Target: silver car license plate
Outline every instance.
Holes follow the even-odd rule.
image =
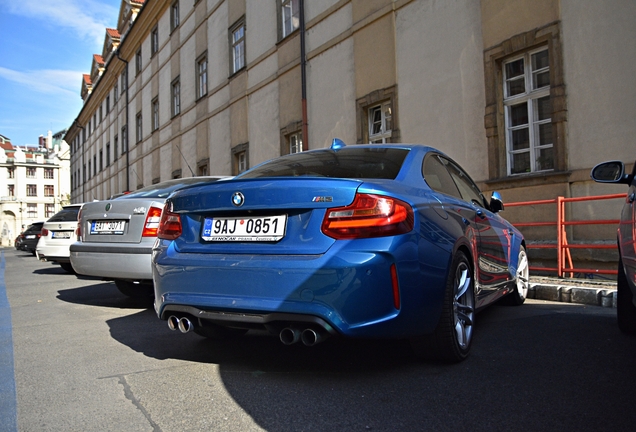
[[[126,221],[124,220],[114,220],[112,221],[92,221],[91,225],[90,234],[93,235],[102,235],[107,234],[116,235],[120,235],[124,234],[124,232]]]

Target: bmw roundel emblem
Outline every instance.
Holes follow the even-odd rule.
[[[234,206],[239,207],[243,205],[245,200],[244,195],[240,192],[235,192],[232,196],[232,203]]]

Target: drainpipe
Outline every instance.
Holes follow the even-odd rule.
[[[124,145],[123,138],[125,138],[126,152],[126,192],[130,191],[129,159],[129,138],[130,132],[128,127],[129,119],[129,83],[128,77],[129,73],[128,68],[128,61],[122,58],[120,55],[119,48],[116,51],[116,57],[125,64],[126,90],[125,112],[126,122],[125,127],[126,133],[125,137],[122,137],[122,145]]]
[[[307,103],[306,86],[307,88],[306,71],[306,62],[305,39],[305,23],[304,4],[304,0],[300,0],[299,3],[300,26],[301,72],[302,103],[302,128],[303,148],[309,150]]]

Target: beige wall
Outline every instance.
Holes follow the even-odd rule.
[[[487,165],[486,142],[483,123],[484,95],[484,86],[479,4],[471,0],[462,0],[451,2],[433,2],[427,1],[413,2],[397,12],[396,23],[397,72],[400,125],[403,142],[417,142],[433,146],[445,152],[465,167],[476,181],[483,180],[487,178]]]
[[[481,14],[483,25],[483,43],[485,48],[489,48],[516,35],[553,22],[559,20],[560,0],[480,0]]]
[[[570,149],[570,165],[572,169],[589,168],[604,160],[619,159],[631,164],[636,158],[636,77],[636,1],[561,0],[562,8],[565,77],[568,91],[568,129]]]

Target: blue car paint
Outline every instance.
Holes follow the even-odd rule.
[[[159,317],[166,319],[166,306],[186,305],[205,310],[252,313],[284,313],[317,316],[329,323],[341,334],[354,337],[408,337],[433,331],[439,319],[444,291],[453,255],[461,248],[468,256],[477,257],[476,245],[480,236],[471,225],[479,216],[461,200],[446,196],[442,199],[424,183],[421,169],[423,157],[432,148],[414,146],[405,158],[402,169],[395,180],[373,180],[306,178],[267,178],[241,179],[180,190],[169,199],[176,213],[182,212],[183,235],[173,241],[161,240],[156,243],[153,255],[155,291],[155,308]],[[414,231],[399,236],[336,241],[322,234],[319,223],[310,223],[325,216],[326,209],[351,204],[356,192],[394,196],[404,200],[414,208]],[[220,214],[238,211],[231,203],[231,193],[241,190],[251,211],[271,209],[282,203],[294,202],[285,239],[275,244],[241,244],[211,243],[200,240],[203,218],[210,213]],[[509,292],[498,285],[477,291],[477,306],[484,305],[494,297]],[[391,264],[396,264],[401,304],[399,309],[394,308],[390,271]],[[510,256],[510,265],[502,275],[501,285],[507,285],[514,281],[517,257]],[[522,235],[512,228],[509,248],[517,251]],[[302,253],[298,253],[298,236],[302,231],[305,237]],[[312,202],[314,196],[331,196],[331,202]],[[500,218],[489,212],[488,218]],[[301,230],[310,226],[310,232]],[[443,202],[452,204],[444,208]]]

